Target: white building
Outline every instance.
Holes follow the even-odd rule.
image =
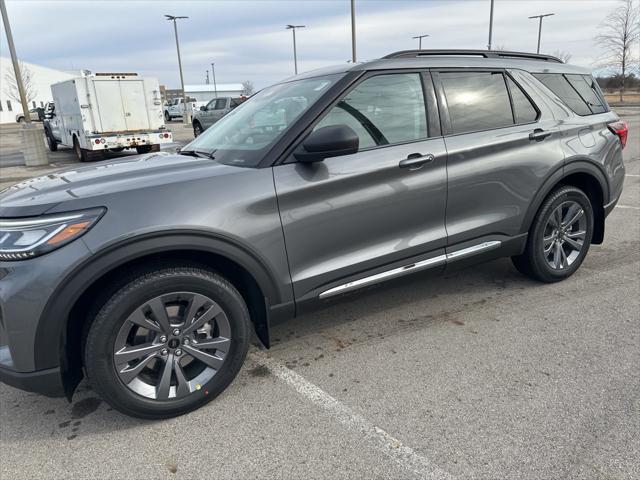
[[[214,84],[185,85],[185,92],[188,96],[193,98],[199,102],[207,102],[216,97],[235,97],[240,96],[244,88],[241,83],[223,84],[217,83],[214,89]]]
[[[43,107],[45,103],[52,101],[52,96],[50,86],[52,84],[76,77],[79,73],[73,73],[57,70],[27,62],[21,62],[31,74],[31,90],[33,93],[33,98],[29,99],[29,108]],[[16,115],[22,112],[21,102],[17,100],[10,95],[12,82],[7,80],[7,76],[14,78],[13,66],[10,57],[0,56],[0,123],[14,123],[16,120]],[[22,72],[24,78],[26,72]]]

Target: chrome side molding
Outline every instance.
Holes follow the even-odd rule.
[[[461,259],[486,251],[498,248],[502,242],[498,241],[488,241],[447,254],[445,254],[418,262],[399,267],[334,287],[320,293],[318,298],[322,299],[361,288],[370,285],[378,283],[412,273],[442,265],[449,262]]]

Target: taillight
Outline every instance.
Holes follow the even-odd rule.
[[[610,131],[619,137],[621,144],[622,149],[626,146],[628,134],[628,124],[624,120],[621,120],[608,124],[608,127]]]

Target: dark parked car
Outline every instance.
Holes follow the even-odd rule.
[[[593,243],[603,243],[606,219],[621,195],[625,170],[621,159],[628,128],[608,106],[589,72],[547,56],[508,52],[464,51],[403,51],[367,63],[340,66],[300,75],[265,89],[235,109],[176,154],[158,153],[84,166],[24,182],[0,192],[0,378],[8,384],[49,395],[71,395],[84,374],[112,407],[132,416],[157,418],[179,415],[204,405],[227,387],[243,364],[253,330],[266,348],[270,345],[269,324],[299,315],[318,303],[357,289],[423,270],[439,271],[508,256],[520,272],[543,282],[559,282],[576,272]]]

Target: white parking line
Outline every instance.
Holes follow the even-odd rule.
[[[625,174],[625,176],[630,177],[640,177],[640,174]]]
[[[257,363],[269,369],[273,375],[283,381],[312,403],[328,412],[335,420],[351,429],[360,433],[373,443],[384,453],[405,469],[414,473],[421,478],[430,479],[453,479],[452,475],[439,468],[426,458],[420,455],[387,432],[371,423],[361,415],[355,412],[323,390],[297,373],[260,352],[253,352],[249,355]]]
[[[622,205],[617,205],[615,208],[629,209],[640,210],[640,207],[636,206]]]

